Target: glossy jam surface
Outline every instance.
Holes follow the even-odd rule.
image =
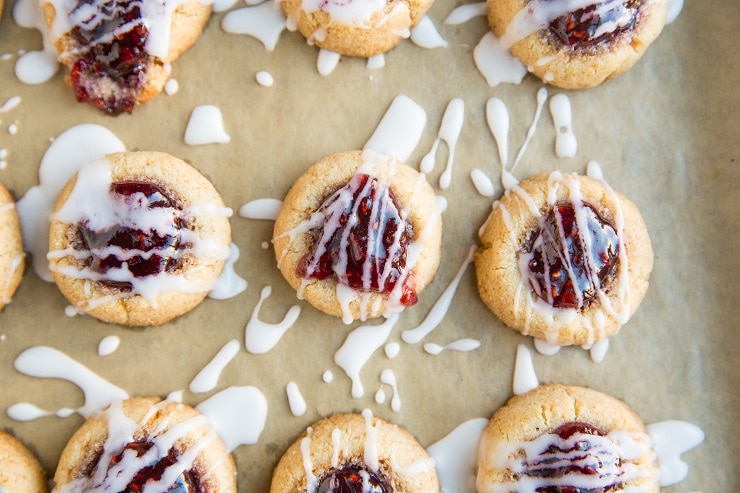
[[[375,473],[359,465],[349,465],[336,470],[326,475],[320,482],[316,493],[392,493],[392,489]]]
[[[608,2],[596,2],[591,6],[571,12],[552,21],[549,26],[549,30],[557,41],[562,44],[570,47],[583,48],[596,45],[609,40],[623,32],[633,29],[637,21],[641,0],[627,0],[620,3],[617,7],[610,8],[604,5]]]
[[[145,277],[176,269],[179,265],[177,250],[182,247],[180,230],[184,225],[175,202],[159,187],[151,183],[125,182],[112,184],[111,195],[124,211],[128,209],[146,210],[160,209],[160,217],[166,217],[165,232],[160,226],[156,231],[133,228],[127,225],[117,224],[103,230],[91,230],[85,222],[79,225],[80,244],[76,249],[92,251],[89,268],[104,275],[108,270],[126,267],[133,277]],[[124,289],[131,289],[128,282],[100,281],[106,284]],[[95,252],[107,252],[100,255]]]
[[[303,278],[324,279],[335,276],[339,282],[359,291],[366,292],[390,293],[395,289],[399,280],[404,278],[400,302],[407,306],[415,304],[418,300],[412,275],[403,276],[406,265],[407,248],[413,237],[411,226],[402,216],[392,190],[369,175],[358,174],[343,188],[331,195],[319,209],[325,216],[323,228],[313,230],[314,245],[312,251],[302,259],[297,268],[298,275]]]
[[[616,275],[618,263],[619,239],[613,226],[603,219],[596,210],[587,204],[579,205],[579,215],[573,203],[568,202],[552,207],[540,224],[539,231],[535,231],[525,250],[533,254],[528,264],[530,280],[534,292],[542,299],[557,308],[572,308],[579,309],[589,305],[597,296],[599,291],[607,289]]]
[[[71,68],[69,79],[79,102],[90,102],[111,115],[132,111],[146,77],[146,70],[151,61],[145,47],[149,32],[142,20],[141,1],[112,0],[105,2],[95,2],[91,0],[78,0],[75,10],[87,8],[91,5],[97,6],[97,12],[91,24],[75,27],[70,34],[75,45],[74,62]]]
[[[177,457],[173,449],[170,449],[167,454],[157,459],[150,464],[136,472],[133,478],[126,488],[118,493],[141,493],[146,483],[150,481],[159,481],[167,469],[177,463]],[[164,493],[200,493],[199,483],[194,474],[190,471],[184,471]],[[140,458],[152,448],[152,443],[144,441],[127,443],[120,452],[111,458],[110,466],[111,467],[124,461],[126,454],[135,453],[137,458]]]

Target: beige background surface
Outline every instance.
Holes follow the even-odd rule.
[[[547,111],[516,173],[520,178],[555,169],[584,172],[589,159],[601,162],[607,180],[640,206],[652,237],[656,258],[650,289],[639,311],[613,340],[605,362],[595,365],[584,350],[569,348],[550,358],[534,353],[534,364],[541,381],[588,385],[628,401],[648,423],[670,419],[692,421],[706,431],[706,442],[684,457],[691,467],[688,479],[665,492],[727,492],[740,490],[737,469],[740,370],[738,366],[738,216],[736,203],[740,152],[737,35],[740,14],[730,1],[692,0],[629,74],[595,89],[570,93],[579,148],[577,158],[560,160],[553,153],[555,131]],[[477,195],[467,175],[476,166],[488,172],[501,192],[496,146],[485,125],[484,104],[491,95],[504,99],[511,113],[510,155],[512,159],[530,125],[540,81],[528,77],[521,85],[489,88],[472,63],[472,49],[487,29],[483,17],[457,27],[441,23],[456,3],[439,0],[429,14],[451,47],[427,51],[406,41],[386,56],[386,68],[368,72],[364,60],[344,58],[333,74],[322,78],[315,68],[317,51],[295,33],[284,32],[274,52],[267,52],[256,39],[224,33],[218,25],[224,14],[215,14],[198,43],[172,66],[181,89],[175,96],[160,95],[133,114],[111,118],[86,105],[77,105],[61,73],[41,86],[22,85],[13,74],[14,59],[0,62],[0,102],[19,94],[23,103],[0,117],[0,148],[9,149],[8,168],[0,172],[0,179],[17,199],[37,182],[38,165],[50,139],[76,123],[99,123],[115,132],[130,150],[163,150],[187,160],[209,177],[232,208],[259,197],[281,198],[304,169],[327,153],[362,147],[396,94],[406,94],[427,110],[428,122],[420,145],[409,160],[414,167],[431,146],[448,100],[463,97],[466,113],[451,189],[442,194],[448,198],[441,269],[417,306],[405,311],[389,340],[400,341],[400,330],[416,327],[455,274],[490,207],[490,200]],[[350,382],[332,360],[350,328],[300,302],[304,313],[275,349],[263,356],[241,351],[224,372],[217,391],[231,385],[257,385],[267,397],[270,413],[259,444],[236,449],[240,492],[267,492],[273,466],[290,442],[311,422],[334,412],[371,408],[376,413],[407,428],[427,446],[470,417],[487,417],[510,396],[516,344],[532,345],[532,341],[504,327],[479,301],[472,269],[464,277],[447,318],[424,342],[446,343],[463,336],[482,342],[478,351],[428,356],[420,345],[402,345],[401,354],[391,361],[379,350],[362,372],[367,395],[359,400],[349,397]],[[263,319],[276,322],[297,299],[275,269],[271,251],[260,247],[271,236],[271,222],[232,218],[233,236],[242,253],[236,270],[249,281],[248,291],[228,301],[208,300],[191,313],[161,328],[134,330],[104,324],[87,317],[68,318],[62,313],[67,303],[55,286],[39,280],[29,268],[15,298],[0,316],[0,427],[11,430],[38,454],[51,475],[62,448],[82,419],[78,416],[15,422],[4,411],[15,402],[30,402],[49,410],[82,405],[82,393],[69,382],[29,378],[14,371],[13,360],[26,347],[43,344],[58,348],[133,395],[162,395],[184,388],[227,340],[239,338],[265,284],[275,288],[263,310]],[[231,144],[190,147],[183,144],[183,132],[193,106],[213,103],[221,108]],[[40,48],[38,32],[17,27],[10,17],[11,1],[0,24],[0,54]],[[383,368],[392,368],[398,377],[402,409],[396,413],[372,400]],[[290,414],[284,389],[288,381],[296,380],[308,404],[308,412],[298,419]],[[107,334],[122,337],[118,352],[99,358],[96,345]],[[274,88],[263,88],[253,80],[257,70],[268,70],[275,78]],[[431,180],[436,185],[447,152],[442,144]],[[333,370],[335,381],[326,385],[320,377],[327,368]],[[185,393],[185,402],[196,404],[208,396]],[[19,133],[10,136],[7,126],[16,121]]]

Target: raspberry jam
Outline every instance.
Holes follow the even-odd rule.
[[[335,275],[339,282],[359,291],[366,292],[391,293],[399,281],[403,279],[400,301],[404,306],[411,306],[418,300],[412,275],[404,275],[407,258],[407,248],[413,237],[411,226],[404,218],[391,189],[376,179],[366,174],[356,174],[347,185],[330,196],[322,205],[318,212],[324,215],[323,227],[312,230],[314,241],[313,250],[298,263],[297,274],[304,279],[325,279]]]
[[[571,308],[580,309],[590,304],[597,296],[599,292],[608,289],[617,272],[619,246],[619,239],[613,226],[603,219],[595,209],[587,204],[578,205],[578,215],[575,204],[567,202],[551,208],[547,215],[541,218],[539,230],[535,231],[525,247],[525,251],[531,255],[527,264],[530,284],[536,295],[556,308]],[[579,221],[584,228],[579,228]]]
[[[131,481],[126,488],[118,493],[141,493],[146,483],[150,481],[159,481],[162,477],[168,468],[176,464],[178,460],[174,449],[170,449],[167,454],[157,459],[150,464],[138,470]],[[200,493],[199,482],[193,472],[189,471],[184,471],[164,493]],[[109,469],[124,460],[124,455],[127,451],[131,451],[135,452],[137,460],[150,450],[153,444],[145,441],[138,441],[126,444],[120,452],[111,458]]]
[[[326,475],[320,482],[316,493],[389,493],[392,491],[386,484],[377,474],[358,465],[349,465],[336,470]]]
[[[127,268],[132,277],[139,278],[173,270],[179,267],[178,248],[182,248],[180,229],[185,227],[176,204],[160,187],[149,183],[124,182],[111,185],[111,194],[116,206],[116,212],[123,216],[120,223],[112,225],[104,230],[91,230],[86,222],[79,225],[79,244],[77,249],[91,251],[88,268],[103,275],[111,269]],[[147,215],[147,211],[152,211],[151,215],[156,217],[157,224],[150,229],[144,230],[136,228],[131,222],[131,216]],[[123,281],[99,281],[105,284],[122,289],[131,289],[130,283]]]
[[[79,102],[90,102],[111,115],[132,111],[146,78],[146,70],[152,62],[145,47],[149,34],[148,28],[142,21],[141,1],[107,0],[108,1],[79,0],[73,12],[82,9],[96,8],[89,21],[75,27],[70,33],[73,41],[73,48],[67,51],[73,59],[69,81]]]
[[[619,34],[633,29],[637,21],[641,0],[625,0],[615,7],[608,9],[604,6],[605,2],[596,2],[588,7],[571,12],[552,21],[549,26],[549,30],[558,42],[570,47],[585,48],[612,39]]]

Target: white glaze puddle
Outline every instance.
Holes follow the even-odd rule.
[[[539,384],[535,371],[530,351],[525,346],[520,344],[517,348],[513,381],[512,387],[514,395],[522,395],[536,388]]]
[[[265,71],[258,71],[255,75],[255,79],[258,84],[264,87],[272,87],[274,83],[274,78],[269,72]]]
[[[184,135],[184,141],[187,145],[194,146],[218,143],[222,144],[230,142],[230,137],[226,132],[224,128],[223,117],[220,109],[213,105],[202,105],[194,108],[190,116]]]
[[[572,128],[572,112],[570,100],[566,94],[560,93],[551,98],[549,106],[551,116],[556,133],[555,150],[556,155],[560,158],[575,157],[577,150],[577,140]]]
[[[433,22],[429,17],[425,15],[414,28],[411,29],[410,34],[410,38],[413,43],[423,48],[431,49],[443,47],[447,47],[448,45],[447,41],[440,35]]]
[[[662,487],[673,485],[683,480],[688,474],[689,466],[680,459],[681,455],[702,443],[705,437],[704,432],[696,426],[690,423],[679,421],[671,420],[647,425],[648,432],[653,441],[660,468],[660,482]]]
[[[317,69],[320,75],[324,76],[328,76],[335,70],[339,63],[341,59],[341,54],[324,49],[320,49],[318,54],[317,61]]]
[[[398,319],[398,314],[392,314],[384,323],[377,325],[363,325],[351,331],[342,345],[335,354],[334,361],[345,372],[352,382],[351,391],[352,397],[357,398],[364,396],[364,389],[360,377],[360,371],[373,353],[385,343]]]
[[[473,51],[474,59],[476,66],[487,82],[489,86],[494,87],[502,83],[508,83],[519,84],[527,74],[527,69],[524,64],[510,54],[506,45],[489,30],[483,37]]]
[[[233,243],[231,243],[229,257],[227,258],[222,272],[208,295],[209,298],[219,300],[229,299],[239,294],[247,289],[248,284],[246,280],[237,274],[234,268],[236,262],[240,256],[239,248]]]
[[[398,390],[397,380],[394,372],[390,369],[386,369],[382,371],[380,378],[381,383],[385,384],[391,387],[392,391],[391,404],[391,409],[395,412],[399,412],[401,408],[401,401],[400,396]]]
[[[86,418],[94,412],[104,408],[114,400],[128,398],[126,391],[110,383],[67,355],[53,348],[45,346],[35,346],[25,350],[15,359],[14,366],[17,371],[26,375],[41,378],[54,378],[67,380],[79,387],[84,394],[84,405],[75,411]]]
[[[413,329],[404,330],[401,336],[403,341],[409,344],[415,344],[419,342],[430,333],[439,325],[446,315],[460,282],[470,263],[472,263],[474,254],[478,246],[472,246],[469,250],[468,254],[452,281],[444,291],[420,325]]]
[[[272,291],[271,286],[265,286],[260,293],[260,298],[252,313],[250,319],[245,328],[245,346],[248,352],[255,354],[264,354],[271,350],[279,341],[285,333],[297,320],[300,314],[301,308],[297,305],[292,306],[281,321],[275,324],[267,323],[259,320],[259,313],[264,302],[270,295]]]
[[[476,17],[487,15],[487,6],[486,2],[479,2],[475,3],[472,3],[460,5],[454,8],[447,16],[444,20],[444,23],[450,25],[456,25],[465,23]]]
[[[246,34],[259,40],[268,51],[273,51],[279,39],[280,35],[286,26],[286,21],[278,2],[272,0],[268,0],[256,6],[238,9],[227,13],[221,21],[221,27],[225,32],[233,34]]]
[[[420,141],[427,119],[425,110],[415,102],[405,95],[398,95],[393,101],[370,138],[362,148],[366,150],[372,150],[392,157],[401,162],[406,162]]]
[[[251,386],[229,387],[196,406],[197,410],[208,417],[212,425],[226,445],[229,451],[234,451],[239,445],[252,445],[257,443],[265,425],[268,411],[267,400],[258,388]]]
[[[283,202],[277,199],[267,198],[262,198],[251,201],[244,204],[238,209],[238,216],[249,219],[270,220],[276,220]]]
[[[449,102],[444,113],[438,134],[434,141],[431,150],[421,159],[420,169],[422,173],[428,174],[434,167],[436,159],[436,152],[440,141],[444,141],[448,148],[448,157],[446,167],[439,180],[439,185],[441,189],[446,190],[451,185],[452,170],[454,159],[455,147],[463,126],[464,118],[464,101],[458,97]]]
[[[469,352],[478,349],[480,346],[480,341],[468,338],[461,339],[458,339],[443,346],[433,343],[425,343],[423,347],[425,352],[431,355],[437,355],[446,350],[461,352]]]
[[[470,177],[477,192],[481,195],[485,197],[493,197],[495,194],[495,189],[494,185],[492,181],[482,170],[478,168],[474,168],[470,173]]]
[[[49,36],[47,27],[41,9],[41,3],[30,0],[18,0],[13,7],[13,18],[17,25],[25,28],[38,29],[42,37],[43,49],[26,52],[20,55],[15,64],[15,76],[22,82],[26,84],[40,84],[47,81],[53,77],[59,69],[60,65],[57,59],[57,52]]]
[[[480,437],[488,422],[486,418],[474,418],[459,425],[447,435],[427,448],[428,454],[434,459],[442,493],[475,493],[475,469],[477,461],[477,451]]]
[[[384,351],[386,355],[389,359],[393,359],[397,357],[400,352],[400,344],[399,344],[395,342],[387,343],[384,347]]]
[[[115,352],[118,348],[121,342],[119,337],[111,335],[105,337],[99,342],[98,349],[98,355],[102,357],[103,356],[107,356]]]
[[[234,339],[225,344],[208,364],[204,367],[199,372],[189,385],[189,390],[194,393],[202,393],[210,391],[214,389],[223,370],[239,352],[240,344],[238,340]]]
[[[286,392],[288,399],[290,409],[292,415],[298,417],[304,415],[307,408],[307,405],[296,383],[291,381],[286,386]]]

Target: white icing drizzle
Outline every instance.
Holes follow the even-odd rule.
[[[384,384],[390,386],[392,390],[391,409],[395,412],[399,412],[401,408],[401,401],[398,390],[397,381],[395,374],[391,369],[386,369],[381,372],[380,381]]]
[[[265,425],[268,411],[267,400],[258,388],[251,386],[243,386],[239,387],[230,387],[218,393],[196,406],[196,409],[208,418],[211,424],[226,445],[229,451],[234,451],[239,445],[253,445],[257,443]]]
[[[524,345],[518,344],[517,349],[512,389],[515,395],[522,395],[538,387],[539,383],[535,371],[530,351]]]
[[[528,145],[535,133],[537,124],[541,115],[542,109],[547,99],[548,92],[544,87],[539,89],[536,96],[537,104],[535,114],[532,122],[529,128],[524,141],[518,153],[517,154],[511,169],[512,173],[515,167],[520,161],[524,154]]]
[[[443,438],[426,448],[428,454],[434,459],[442,493],[475,493],[475,470],[477,459],[478,444],[482,433],[488,423],[488,419],[482,418],[474,418],[459,425]]]
[[[277,1],[269,0],[263,2],[258,5],[239,9],[228,12],[221,21],[221,27],[225,32],[233,34],[246,34],[258,39],[269,52],[274,50],[281,34],[286,26],[286,19]]]
[[[450,12],[444,20],[444,23],[450,25],[456,25],[465,23],[476,17],[487,15],[487,7],[486,2],[477,2],[475,3],[464,4],[456,7]]]
[[[331,383],[333,380],[333,374],[330,370],[326,370],[322,375],[322,380],[326,383]]]
[[[270,220],[276,220],[283,202],[277,199],[267,198],[253,200],[242,205],[238,210],[238,216],[249,219]]]
[[[384,347],[384,351],[386,355],[389,359],[393,359],[397,357],[400,351],[400,344],[396,343],[397,342],[393,342],[386,344]]]
[[[366,67],[369,70],[374,70],[382,68],[385,66],[385,57],[383,53],[369,57],[368,56]]]
[[[320,75],[324,76],[328,76],[334,71],[341,59],[341,54],[328,50],[324,49],[320,49],[318,54],[317,63],[317,69]]]
[[[102,357],[103,356],[107,356],[111,354],[117,350],[120,344],[120,337],[112,335],[104,337],[99,343],[98,348],[98,355]]]
[[[485,78],[489,86],[493,87],[504,82],[518,84],[521,82],[527,73],[527,68],[517,59],[509,53],[509,47],[502,43],[500,39],[495,36],[490,30],[482,38],[475,48],[473,53],[475,64],[479,71]]]
[[[264,87],[269,87],[273,86],[274,82],[273,75],[268,72],[263,70],[256,72],[255,77],[256,82],[260,85]]]
[[[426,124],[427,115],[424,109],[406,95],[398,95],[394,99],[370,138],[362,148],[366,150],[372,150],[392,157],[402,162],[407,161],[409,157],[418,144]]]
[[[541,354],[546,356],[550,356],[555,354],[559,352],[562,346],[555,344],[551,344],[541,339],[534,339],[534,345],[537,351]]]
[[[433,144],[431,149],[424,157],[421,162],[420,167],[421,172],[427,174],[433,169],[436,159],[436,151],[440,141],[444,140],[448,147],[448,156],[446,168],[440,177],[439,185],[442,190],[448,189],[451,183],[452,169],[454,159],[455,147],[463,126],[464,116],[464,101],[458,97],[449,102],[444,113],[438,134]]]
[[[34,420],[43,417],[49,416],[53,414],[52,412],[44,410],[30,403],[17,403],[12,405],[7,409],[6,414],[12,419],[23,422]]]
[[[170,78],[170,80],[169,78],[165,84],[164,89],[164,90],[167,95],[172,96],[176,94],[179,90],[179,83],[176,79]]]
[[[378,471],[379,467],[379,460],[377,442],[377,437],[378,429],[373,424],[373,413],[368,409],[362,409],[362,415],[365,419],[365,431],[364,452],[363,456],[364,462],[372,472]]]
[[[291,381],[286,386],[286,392],[288,399],[289,405],[292,415],[297,417],[301,416],[305,413],[307,406],[305,401],[296,383]]]
[[[481,195],[485,197],[493,197],[495,194],[495,188],[492,181],[483,171],[478,168],[474,168],[470,174],[471,181],[472,181],[477,192]]]
[[[351,391],[352,397],[357,398],[364,396],[364,389],[359,375],[362,368],[373,353],[385,343],[398,319],[398,315],[393,313],[384,323],[377,325],[363,325],[350,332],[342,345],[335,354],[334,361],[345,372],[352,382]]]
[[[409,344],[415,344],[419,342],[436,328],[440,324],[447,312],[461,280],[468,267],[472,262],[477,246],[470,247],[467,255],[454,278],[444,291],[420,325],[413,329],[404,330],[401,336],[403,341]]]
[[[39,169],[39,185],[31,187],[17,203],[17,209],[20,217],[23,234],[24,249],[32,254],[32,267],[40,278],[49,282],[54,282],[46,258],[49,242],[49,217],[53,209],[56,198],[64,185],[75,173],[81,165],[90,160],[111,153],[125,150],[123,143],[110,131],[104,127],[92,124],[83,124],[70,128],[54,139],[42,157]]]
[[[79,387],[84,395],[84,405],[75,411],[86,418],[94,412],[103,408],[116,399],[128,399],[126,391],[110,383],[67,355],[53,348],[45,346],[35,346],[25,350],[15,359],[14,366],[16,370],[26,375],[41,378],[53,378],[67,380]]]
[[[17,107],[22,101],[20,96],[14,96],[7,99],[0,107],[0,113],[5,113]]]
[[[279,341],[288,329],[292,327],[299,317],[301,310],[300,306],[296,305],[291,306],[287,313],[280,322],[273,324],[259,320],[259,313],[264,302],[272,293],[272,286],[265,286],[261,291],[260,298],[251,315],[245,329],[245,346],[248,352],[252,354],[263,354],[269,352]]]
[[[234,268],[236,262],[240,256],[240,252],[235,243],[230,243],[230,252],[225,264],[222,272],[215,284],[209,292],[208,297],[212,299],[222,300],[231,298],[246,290],[248,285],[247,281],[238,275]]]
[[[216,386],[221,373],[228,364],[237,354],[240,348],[240,344],[238,340],[234,339],[224,345],[207,365],[201,369],[191,382],[189,386],[189,390],[194,393],[203,393],[213,390]]]
[[[598,162],[592,160],[588,162],[587,167],[587,176],[599,180],[603,180],[604,178],[602,169]]]
[[[15,65],[15,76],[22,82],[26,84],[40,84],[47,81],[53,77],[59,69],[60,65],[57,59],[57,52],[53,42],[50,37],[48,28],[41,9],[41,2],[30,0],[18,0],[13,7],[13,18],[18,25],[22,27],[39,30],[42,37],[43,49],[20,53]]]
[[[500,98],[489,98],[486,104],[486,118],[487,124],[497,146],[500,161],[502,169],[502,182],[506,182],[504,174],[507,173],[508,155],[508,137],[510,122],[508,110],[504,102]]]
[[[602,362],[606,355],[609,347],[609,338],[605,338],[593,344],[589,349],[591,359],[596,363]]]
[[[188,145],[192,146],[218,143],[222,144],[230,142],[230,136],[225,132],[222,114],[220,109],[213,105],[202,105],[194,108],[190,116],[184,135],[184,142]]]
[[[668,0],[668,7],[667,16],[665,21],[666,25],[670,24],[676,20],[681,12],[684,5],[684,0]]]
[[[410,34],[410,38],[413,43],[423,48],[431,49],[443,47],[447,47],[448,45],[447,41],[443,38],[437,30],[432,20],[426,15],[425,15],[414,28],[411,29]]]
[[[341,432],[338,428],[332,429],[331,439],[332,437],[333,452],[331,462],[331,466],[336,469],[339,465],[339,459],[341,436]]]
[[[423,347],[428,354],[437,355],[446,350],[450,350],[460,352],[469,352],[477,349],[481,346],[480,341],[469,338],[463,338],[451,342],[443,346],[433,343],[425,343]]]
[[[680,459],[681,455],[702,443],[705,437],[704,432],[698,427],[690,423],[672,420],[647,425],[647,430],[653,442],[660,468],[660,483],[663,488],[681,482],[688,475],[688,465]]]
[[[577,141],[572,128],[572,113],[570,100],[566,94],[560,93],[552,97],[550,101],[549,107],[556,133],[555,151],[557,156],[561,158],[574,157],[577,151]]]

